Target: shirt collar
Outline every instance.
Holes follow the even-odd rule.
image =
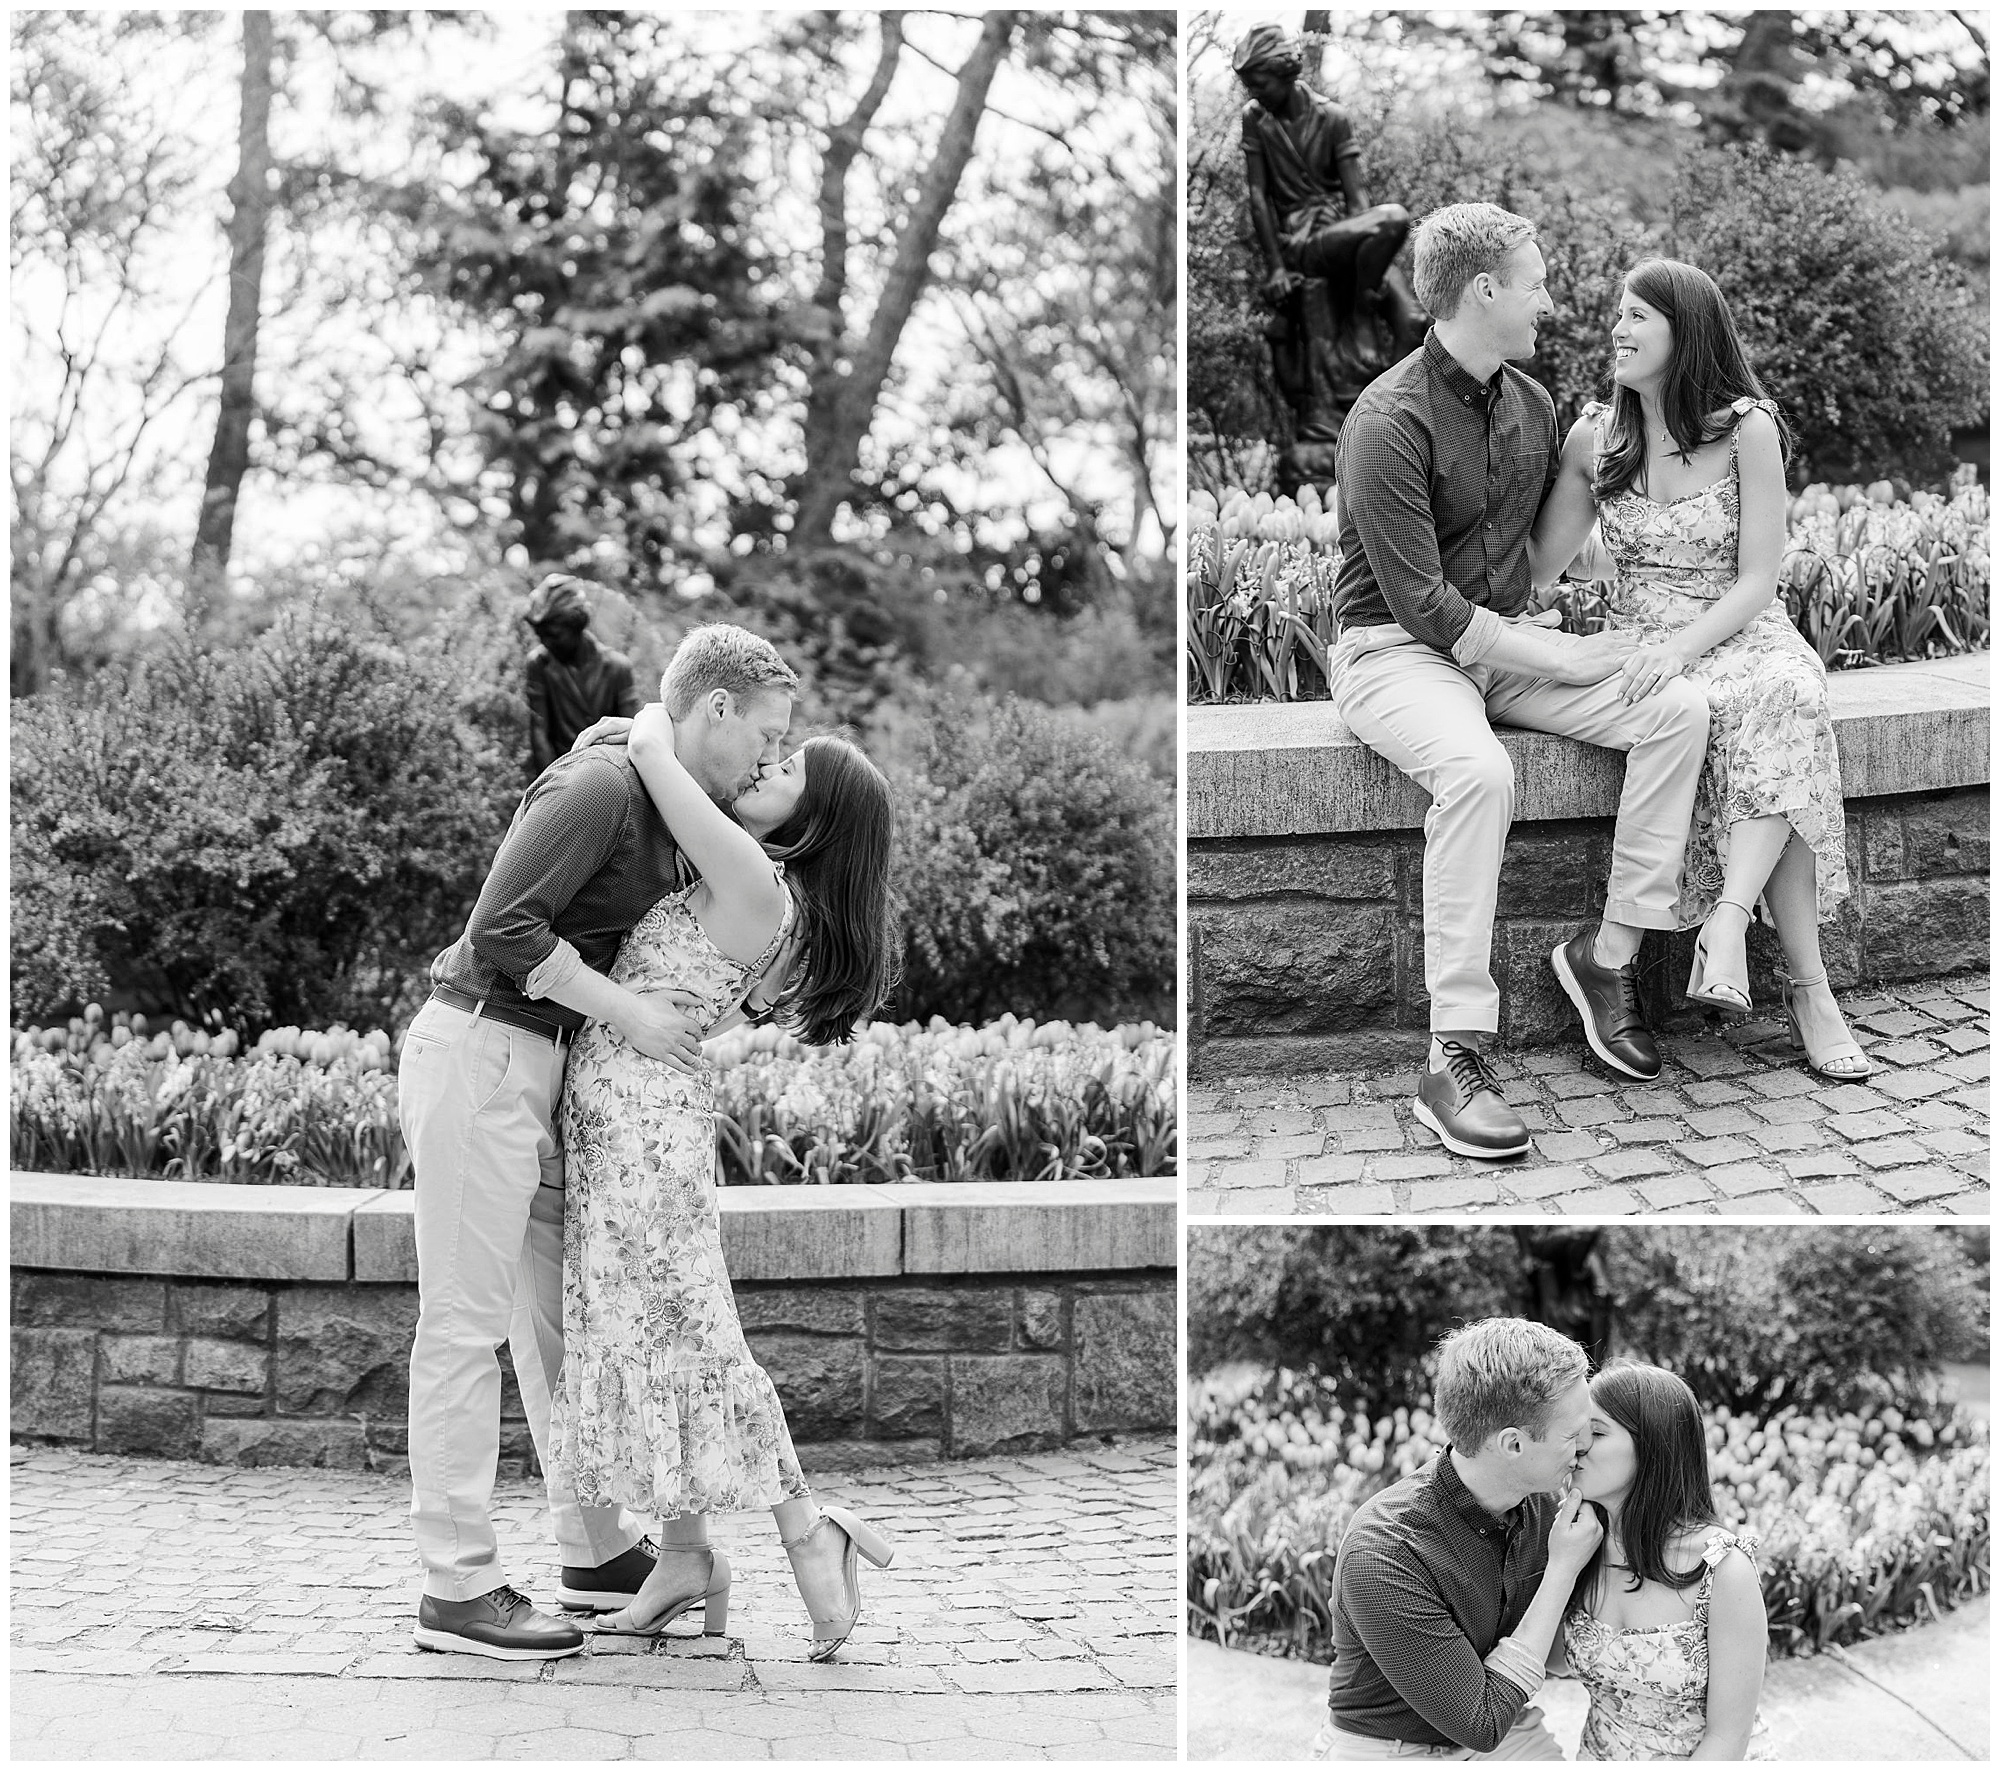
[[[1439,339],[1434,325],[1426,334],[1423,348],[1426,362],[1432,372],[1455,398],[1469,406],[1482,407],[1490,411],[1504,383],[1504,370],[1497,370],[1489,383],[1483,383],[1471,376]]]
[[[1520,1515],[1520,1504],[1503,1514],[1494,1514],[1474,1496],[1456,1470],[1448,1447],[1436,1460],[1434,1482],[1442,1501],[1477,1531],[1509,1531]]]

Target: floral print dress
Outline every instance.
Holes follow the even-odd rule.
[[[585,1505],[623,1504],[663,1518],[763,1508],[808,1494],[775,1389],[746,1344],[725,1266],[715,1188],[716,1141],[710,1065],[690,1077],[638,1052],[605,1022],[591,1021],[572,1047],[561,1111],[567,1190],[564,1231],[564,1362],[553,1409],[551,1457]],[[708,1028],[735,1006],[792,932],[798,910],[789,890],[780,929],[760,961],[747,966],[718,951],[688,904],[692,888],[660,900],[625,937],[609,976],[634,990],[675,988],[701,999],[691,1013]]]
[[[1563,1627],[1568,1665],[1589,1691],[1589,1708],[1579,1746],[1579,1760],[1616,1761],[1689,1759],[1705,1732],[1708,1677],[1708,1610],[1715,1567],[1734,1548],[1754,1559],[1755,1539],[1718,1529],[1711,1534],[1702,1557],[1703,1574],[1696,1590],[1693,1616],[1662,1628],[1613,1630],[1584,1610],[1570,1614]],[[1754,1726],[1746,1759],[1770,1759],[1767,1732],[1760,1717]]]
[[[1710,733],[1687,845],[1675,926],[1683,929],[1703,922],[1722,892],[1729,827],[1748,818],[1783,815],[1814,852],[1818,918],[1825,922],[1849,892],[1842,791],[1823,663],[1790,621],[1780,595],[1735,634],[1689,664],[1686,674],[1707,692],[1711,713]],[[1599,512],[1603,538],[1617,568],[1609,599],[1610,626],[1640,632],[1649,642],[1667,638],[1704,613],[1736,582],[1740,507],[1736,432],[1732,429],[1727,470],[1713,485],[1662,505],[1629,488],[1602,502]],[[1597,423],[1600,451],[1608,407],[1593,402],[1583,414]],[[1757,403],[1745,398],[1734,403],[1739,420]]]

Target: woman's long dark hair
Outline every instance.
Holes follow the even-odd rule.
[[[1676,1375],[1648,1364],[1606,1366],[1590,1383],[1592,1403],[1631,1434],[1634,1450],[1634,1477],[1620,1512],[1620,1535],[1635,1592],[1648,1579],[1681,1591],[1699,1580],[1701,1569],[1675,1573],[1666,1560],[1669,1543],[1693,1526],[1719,1524],[1713,1501],[1702,1412],[1691,1389]],[[1610,1539],[1607,1518],[1606,1534],[1573,1588],[1567,1610],[1589,1609],[1601,1589]]]
[[[1749,362],[1721,291],[1704,271],[1680,261],[1654,257],[1637,263],[1624,279],[1624,288],[1666,320],[1671,332],[1670,354],[1659,392],[1662,417],[1683,460],[1726,434],[1739,422],[1732,405],[1738,398],[1769,399]],[[1611,424],[1598,463],[1594,492],[1600,503],[1636,484],[1647,461],[1643,409],[1636,391],[1615,387]],[[1781,414],[1775,414],[1785,460],[1790,458],[1793,434]]]
[[[889,782],[858,748],[837,737],[814,737],[803,744],[805,783],[794,812],[764,840],[767,853],[782,863],[799,897],[804,928],[800,956],[777,1003],[781,1020],[809,1045],[839,1044],[850,1040],[855,1022],[878,1008],[894,984],[897,967],[890,879],[894,819]]]

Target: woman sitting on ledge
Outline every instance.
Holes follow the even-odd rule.
[[[1574,559],[1597,521],[1616,569],[1608,597],[1610,626],[1639,634],[1641,647],[1623,666],[1627,701],[1639,700],[1682,673],[1699,680],[1712,710],[1708,745],[1689,833],[1676,926],[1702,926],[1686,991],[1689,1001],[1743,1016],[1752,1010],[1744,940],[1759,897],[1783,947],[1790,979],[1780,987],[1793,1042],[1816,1073],[1839,1080],[1863,1077],[1873,1068],[1850,1034],[1826,978],[1817,929],[1849,893],[1843,796],[1823,663],[1790,622],[1775,587],[1784,545],[1786,425],[1753,373],[1719,288],[1702,270],[1673,260],[1646,259],[1627,274],[1613,331],[1613,403],[1587,405],[1565,442],[1560,476],[1536,520],[1529,551],[1538,590]]]

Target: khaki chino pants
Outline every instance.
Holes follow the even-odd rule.
[[[1431,793],[1423,873],[1425,972],[1433,1030],[1498,1031],[1499,993],[1491,972],[1491,946],[1500,871],[1514,805],[1513,764],[1492,731],[1495,723],[1570,736],[1628,754],[1603,917],[1632,927],[1670,929],[1708,724],[1707,698],[1687,677],[1671,679],[1652,695],[1627,705],[1620,675],[1583,688],[1497,671],[1484,663],[1461,668],[1452,658],[1394,629],[1377,629],[1337,649],[1331,671],[1334,710],[1364,743]]]
[[[499,1443],[501,1381],[496,1348],[507,1341],[534,1443],[542,1462],[553,1526],[563,1565],[595,1567],[639,1542],[643,1529],[622,1508],[582,1508],[547,1457],[551,1405],[562,1362],[562,1158],[555,1127],[566,1053],[546,1038],[432,1000],[421,1009],[406,1037],[399,1070],[399,1120],[413,1158],[420,1312],[410,1363],[409,1447],[414,1525],[429,1597],[464,1602],[510,1582],[501,1568],[491,1512]]]
[[[1562,1761],[1563,1755],[1538,1708],[1531,1705],[1523,1710],[1504,1739],[1491,1752],[1477,1752],[1465,1747],[1434,1747],[1405,1742],[1380,1740],[1344,1732],[1329,1722],[1322,1726],[1307,1752],[1311,1760],[1340,1762],[1421,1759],[1464,1761],[1500,1761],[1505,1760]]]

